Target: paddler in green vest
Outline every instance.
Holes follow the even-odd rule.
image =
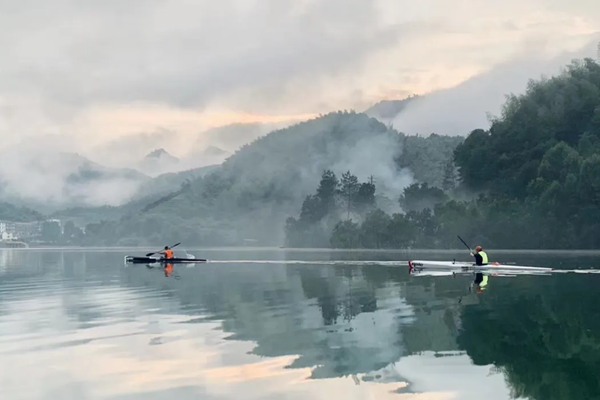
[[[475,258],[476,265],[481,266],[488,264],[488,256],[483,250],[482,246],[476,246],[475,253],[471,253],[471,256],[474,256]],[[480,272],[477,272],[474,282],[472,282],[476,285],[477,292],[481,293],[486,287],[488,283],[488,276]]]
[[[471,256],[475,257],[476,266],[477,265],[487,265],[488,263],[488,257],[486,253],[483,250],[482,246],[477,246],[474,254],[472,251]]]

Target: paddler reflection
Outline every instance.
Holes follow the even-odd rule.
[[[164,268],[165,277],[170,277],[173,273],[173,264],[169,263],[167,263]]]
[[[475,275],[475,279],[473,282],[472,286],[476,289],[477,293],[482,293],[487,288],[489,276],[484,274],[481,272],[477,272]]]

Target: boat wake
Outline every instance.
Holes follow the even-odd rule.
[[[314,260],[310,261],[304,260],[208,260],[208,263],[213,264],[265,264],[288,265],[326,265],[333,266],[337,265],[358,266],[379,266],[402,267],[408,267],[408,261],[372,261],[350,260]]]
[[[538,267],[523,267],[508,265],[496,266],[492,269],[485,268],[478,271],[472,268],[465,270],[463,263],[471,268],[473,264],[465,263],[428,262],[427,268],[414,268],[408,272],[416,277],[423,276],[450,276],[480,272],[494,276],[499,276],[510,277],[524,275],[547,275],[571,273],[584,274],[600,274],[600,269],[558,269]],[[186,259],[186,268],[193,268],[198,264],[244,265],[286,265],[327,266],[348,266],[359,267],[370,266],[410,268],[409,261],[396,260],[392,261],[366,260],[292,260],[288,259],[284,260],[250,260],[246,259],[226,260],[203,260],[198,259],[202,263],[193,263]],[[439,267],[444,264],[448,264],[443,268]]]

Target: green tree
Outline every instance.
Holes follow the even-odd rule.
[[[77,244],[81,244],[83,240],[84,236],[83,231],[78,227],[76,227],[73,221],[67,221],[64,226],[63,231],[63,240],[67,243]]]
[[[414,232],[417,228],[414,223],[403,214],[393,214],[387,228],[387,233],[386,237],[388,238],[390,247],[395,248],[408,248],[414,245]]]
[[[333,211],[336,205],[336,195],[339,184],[339,182],[335,174],[330,170],[325,170],[322,176],[321,180],[317,189],[316,196],[319,200],[322,208],[322,215],[324,216],[328,214]]]
[[[350,173],[350,171],[346,171],[348,172],[343,173],[341,179],[339,183],[339,192],[343,200],[344,205],[346,209],[347,219],[350,219],[350,215],[351,211],[355,211],[357,208],[357,199],[359,191],[361,186],[358,181],[358,178]]]
[[[326,211],[324,208],[320,198],[313,195],[308,195],[305,199],[302,205],[300,216],[300,221],[307,223],[315,223],[321,220],[325,215]]]
[[[374,183],[369,182],[365,182],[360,184],[356,198],[356,206],[358,211],[362,213],[366,210],[370,210],[376,206],[376,199],[375,195],[376,191],[376,187]]]
[[[330,242],[332,248],[344,248],[349,249],[356,248],[360,247],[360,235],[361,231],[359,225],[351,220],[345,220],[337,223],[333,230],[331,235]]]
[[[418,184],[420,183],[414,183],[404,189],[403,195],[399,199],[400,206],[406,211],[420,211],[427,208],[433,210],[436,204],[442,204],[448,200],[448,196],[444,192],[444,191],[436,187],[431,187],[426,183]]]
[[[361,226],[360,242],[363,247],[370,248],[384,248],[389,246],[390,242],[388,227],[390,223],[390,216],[386,214],[380,209],[377,209],[367,214]]]
[[[456,168],[453,161],[449,160],[446,164],[444,168],[444,175],[442,183],[442,189],[447,192],[453,190],[456,186],[457,181],[456,172]]]
[[[58,243],[61,239],[62,235],[62,230],[59,223],[55,221],[44,221],[42,225],[41,233],[41,237],[43,241],[54,243]]]

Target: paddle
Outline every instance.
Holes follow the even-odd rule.
[[[147,252],[146,257],[148,257],[160,252],[161,251],[163,250],[160,250],[160,251],[148,253]],[[179,245],[180,243],[180,242],[172,246],[170,246],[171,249]]]
[[[471,251],[469,252],[473,252],[473,251],[470,247],[461,237],[457,235],[457,236],[462,243]]]
[[[462,243],[468,248],[472,256],[473,252],[473,251],[467,243],[458,235],[457,236]]]

